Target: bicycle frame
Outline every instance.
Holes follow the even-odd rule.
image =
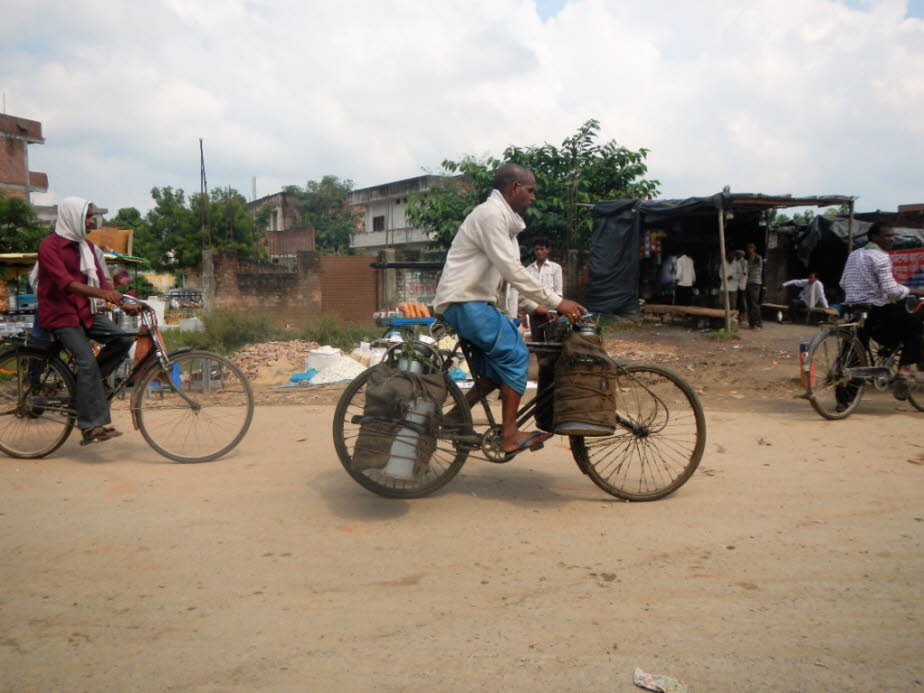
[[[142,309],[140,315],[141,325],[145,330],[123,331],[122,335],[134,338],[137,342],[140,338],[150,337],[153,344],[151,349],[140,362],[133,366],[128,377],[121,381],[112,389],[107,391],[107,400],[111,401],[125,390],[129,384],[137,382],[142,374],[150,368],[157,360],[163,373],[168,374],[169,359],[172,355],[191,350],[188,346],[171,352],[167,351],[153,310],[147,303],[126,295],[127,301],[141,305]],[[16,346],[12,347],[13,351],[19,348],[45,350],[52,359],[57,359],[69,371],[74,374],[73,364],[63,362],[60,356],[63,347],[60,342],[52,338],[50,342],[38,341],[30,344],[31,337],[27,336]],[[44,405],[44,409],[71,416],[77,415],[74,406],[57,406],[49,404]],[[200,406],[180,388],[175,388],[176,393],[188,403],[195,410]],[[136,415],[137,403],[133,403],[132,410],[133,426],[137,428]],[[28,396],[36,384],[31,382],[24,396]]]

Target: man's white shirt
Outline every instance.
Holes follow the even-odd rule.
[[[560,265],[550,260],[545,260],[540,267],[537,262],[531,263],[526,269],[536,277],[543,288],[550,290],[555,294],[562,295],[563,291],[563,280],[562,269]]]
[[[436,312],[441,313],[453,302],[486,301],[503,310],[507,299],[507,286],[517,289],[520,295],[520,302],[528,312],[540,304],[553,309],[562,301],[561,295],[544,287],[520,264],[519,249],[516,236],[525,226],[522,218],[511,209],[499,191],[494,190],[487,200],[473,210],[461,225],[450,247],[434,300]]]
[[[829,305],[824,292],[824,287],[820,279],[811,284],[808,279],[795,279],[784,282],[783,287],[794,286],[802,288],[799,298],[806,304],[807,308],[816,308],[814,307],[828,308]]]

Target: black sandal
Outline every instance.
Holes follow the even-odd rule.
[[[86,446],[98,442],[104,442],[117,435],[112,434],[103,426],[98,426],[83,431],[82,434],[81,446]],[[122,435],[119,432],[114,432],[118,435]]]

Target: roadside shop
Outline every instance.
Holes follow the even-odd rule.
[[[765,258],[764,286],[775,288],[792,271],[791,262],[795,252],[788,242],[769,228],[769,210],[782,208],[846,206],[850,209],[849,228],[853,227],[853,197],[838,195],[804,197],[723,192],[707,197],[695,197],[682,200],[642,200],[626,199],[596,203],[592,208],[593,226],[588,264],[587,307],[597,313],[626,316],[640,314],[640,299],[648,311],[689,313],[689,317],[722,321],[727,329],[731,328],[736,310],[725,301],[724,278],[728,275],[726,255],[729,250],[743,249],[747,243],[754,243],[759,254]],[[690,291],[689,308],[677,305],[676,275],[670,271],[682,255],[692,260],[696,278]]]

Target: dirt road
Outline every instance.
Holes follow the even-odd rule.
[[[780,371],[779,386],[739,400],[729,395],[743,384],[727,383],[714,396],[704,380],[710,440],[701,467],[691,481],[672,497],[652,504],[629,504],[612,500],[579,474],[562,440],[504,466],[472,461],[442,492],[413,503],[380,499],[360,488],[341,470],[330,440],[331,407],[325,397],[257,408],[253,430],[231,457],[206,465],[180,466],[159,458],[135,432],[103,445],[79,448],[75,437],[50,460],[0,460],[0,578],[0,691],[405,691],[631,691],[634,667],[683,679],[696,691],[852,691],[916,689],[924,680],[924,607],[921,600],[924,450],[920,413],[884,395],[871,396],[848,422],[823,422],[784,385],[793,374]],[[758,362],[757,345],[743,341],[741,348]]]

